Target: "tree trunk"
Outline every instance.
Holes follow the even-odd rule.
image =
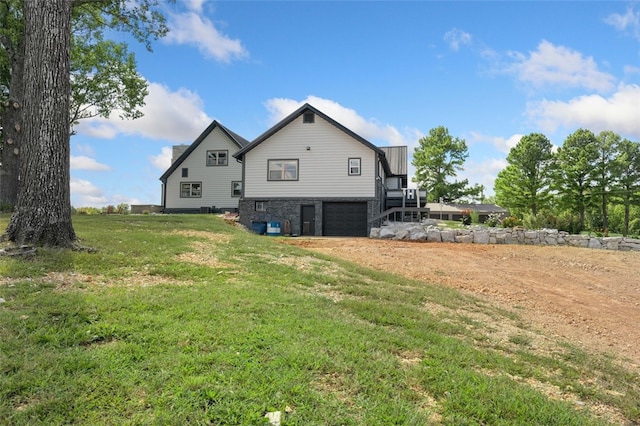
[[[28,244],[70,248],[77,239],[71,221],[70,188],[69,104],[70,89],[69,66],[72,0],[24,0],[24,35],[25,51],[24,72],[23,133],[20,164],[20,177],[17,203],[7,229],[8,238],[17,244]]]

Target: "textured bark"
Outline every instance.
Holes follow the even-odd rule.
[[[24,89],[22,140],[18,197],[14,212],[7,229],[7,237],[17,244],[28,244],[59,247],[72,247],[76,239],[71,220],[70,192],[69,101],[70,88],[69,65],[72,2],[68,0],[23,0],[25,27],[24,32],[25,56],[23,73]]]

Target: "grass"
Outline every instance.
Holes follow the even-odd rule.
[[[159,216],[75,216],[74,226],[84,245],[98,248],[97,254],[40,249],[35,259],[0,258],[0,314],[0,424],[215,424],[219,425],[266,424],[265,412],[283,411],[283,425],[423,425],[427,424],[474,425],[593,425],[639,421],[640,377],[619,367],[615,360],[583,352],[560,341],[548,351],[537,351],[537,335],[518,320],[517,313],[504,311],[446,288],[390,275],[283,244],[278,239],[251,234],[210,215]],[[511,328],[502,339],[496,339],[508,324]],[[6,226],[9,217],[0,216],[0,226]]]

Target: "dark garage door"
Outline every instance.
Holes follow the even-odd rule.
[[[332,202],[330,203],[323,203],[323,235],[328,236],[367,236],[367,202]]]

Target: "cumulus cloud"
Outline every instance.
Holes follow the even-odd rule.
[[[119,111],[114,111],[109,118],[95,117],[90,119],[82,120],[75,128],[77,133],[99,138],[108,139],[115,138],[118,134],[137,135],[152,139],[165,140],[173,142],[190,142],[213,120],[203,112],[203,100],[195,93],[183,88],[173,92],[166,86],[156,83],[150,83],[146,104],[142,109],[144,117],[134,120],[123,120],[118,117]]]
[[[455,28],[444,34],[444,39],[452,50],[458,51],[462,45],[467,45],[471,44],[472,40],[472,35],[464,31]]]
[[[186,5],[192,10],[182,13],[174,13],[169,15],[169,25],[170,31],[163,39],[164,42],[182,45],[193,45],[205,56],[224,63],[229,63],[234,60],[247,58],[249,54],[240,40],[231,38],[220,32],[212,21],[202,14],[202,1],[192,0]]]
[[[471,132],[471,143],[487,143],[493,146],[500,151],[504,153],[509,153],[510,150],[517,145],[517,144],[524,135],[520,134],[514,134],[507,138],[500,136],[492,136],[486,135],[476,132]]]
[[[309,96],[305,99],[300,101],[283,98],[274,98],[267,101],[265,105],[270,115],[270,121],[273,125],[307,102],[357,134],[374,143],[379,141],[378,145],[401,145],[414,146],[423,134],[416,129],[407,128],[401,131],[389,124],[381,123],[374,119],[367,119],[359,115],[355,110],[345,107],[334,101],[314,96]]]
[[[518,52],[509,52],[513,61],[511,65],[507,67],[507,71],[515,73],[519,80],[536,88],[547,86],[578,88],[583,88],[600,92],[611,91],[614,87],[615,78],[610,74],[600,71],[596,63],[592,57],[586,57],[581,53],[563,46],[557,46],[543,39],[535,51],[525,54]]]
[[[506,159],[494,158],[488,158],[481,161],[469,160],[465,162],[464,170],[459,173],[458,178],[461,179],[468,179],[470,184],[482,184],[485,188],[484,195],[486,196],[495,194],[493,190],[496,177],[500,171],[504,169],[508,164]]]
[[[163,147],[161,151],[158,155],[152,156],[150,158],[151,163],[157,168],[164,171],[168,169],[171,165],[172,154],[173,152],[172,147]]]
[[[86,156],[70,156],[70,170],[80,170],[103,171],[109,171],[111,168],[107,165],[100,163],[94,159]]]
[[[605,18],[604,22],[619,31],[629,35],[640,41],[640,11],[635,10],[634,6],[629,6],[624,14],[613,13]]]
[[[635,138],[640,140],[640,121],[639,117],[640,105],[640,85],[620,85],[615,92],[608,98],[596,94],[577,97],[568,101],[551,101],[545,100],[528,104],[527,115],[544,131],[553,132],[560,127],[568,129],[577,128],[587,128],[596,132],[608,130]]]
[[[103,191],[88,180],[78,179],[71,178],[70,182],[71,198],[71,204],[76,207],[93,207],[104,206],[108,200]]]

